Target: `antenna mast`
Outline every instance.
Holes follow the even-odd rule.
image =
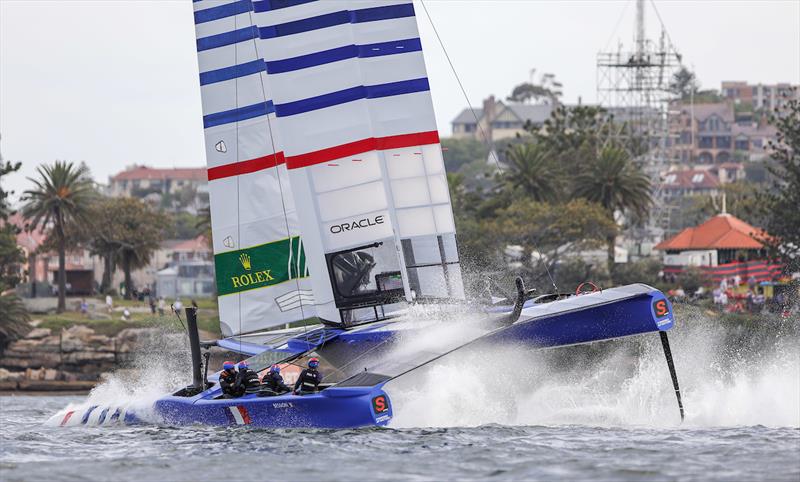
[[[669,164],[669,103],[674,97],[670,89],[670,81],[681,65],[681,56],[671,43],[665,27],[662,22],[660,38],[656,41],[647,38],[645,22],[645,0],[636,0],[634,31],[634,45],[628,50],[620,43],[616,50],[598,52],[596,65],[597,81],[597,102],[614,117],[611,139],[621,145],[651,178],[654,188],[654,206],[650,214],[650,225],[636,233],[628,233],[641,241],[648,237],[655,241],[661,239],[670,224],[670,213],[673,208],[660,200],[661,174]],[[650,0],[659,22],[660,16]]]

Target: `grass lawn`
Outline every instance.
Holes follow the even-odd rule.
[[[112,297],[114,307],[148,307],[149,305],[146,297],[144,301],[132,300],[126,300],[117,296]],[[194,301],[196,301],[199,309],[207,309],[216,311],[218,307],[216,298],[199,298]],[[105,296],[97,296],[91,300],[99,306],[105,306]],[[189,306],[192,300],[188,298],[181,299],[184,306]],[[167,309],[171,303],[174,303],[175,299],[165,299]]]
[[[68,311],[60,314],[49,314],[38,317],[41,321],[39,327],[52,329],[55,334],[62,329],[77,325],[83,325],[91,328],[99,334],[110,336],[115,336],[121,331],[128,328],[144,328],[167,327],[182,331],[185,324],[185,318],[182,325],[173,314],[167,314],[163,316],[153,315],[149,313],[142,313],[132,312],[130,321],[122,321],[120,312],[115,311],[112,317],[101,319],[91,319],[76,311]],[[219,336],[219,319],[216,310],[205,310],[201,309],[198,318],[198,328]]]

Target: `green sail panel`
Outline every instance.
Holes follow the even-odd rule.
[[[276,285],[292,280],[309,277],[304,250],[299,235],[269,243],[237,250],[216,254],[215,259],[216,280],[219,297]]]

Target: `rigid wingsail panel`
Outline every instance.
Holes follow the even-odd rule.
[[[367,293],[399,291],[409,300],[416,297],[464,297],[455,243],[453,216],[413,5],[409,2],[324,0],[266,0],[254,2],[254,17],[259,28],[260,54],[264,57],[295,200],[302,214],[301,221],[311,272],[328,274],[314,277],[313,285],[320,316],[338,321],[344,307],[355,306]]]
[[[258,31],[251,19],[252,5],[251,1],[204,0],[193,2],[202,100],[216,274],[221,326],[224,335],[246,333],[315,316],[307,266],[295,206],[277,133],[271,128],[275,120],[275,110],[266,85],[264,60],[258,55],[257,44]]]

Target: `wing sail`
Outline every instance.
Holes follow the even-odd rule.
[[[266,64],[257,51],[258,30],[252,21],[252,3],[248,0],[200,0],[193,3],[203,113],[217,288],[218,292],[221,330],[225,336],[251,332],[315,316],[303,240],[300,236],[298,218],[277,131],[272,128],[275,121],[275,108],[266,83]]]
[[[450,199],[413,5],[407,1],[344,1],[263,0],[254,2],[254,17],[258,26],[261,53],[264,57],[296,205],[304,215],[300,218],[319,316],[331,321],[343,322],[362,316],[380,316],[374,305],[424,297],[464,298]]]

